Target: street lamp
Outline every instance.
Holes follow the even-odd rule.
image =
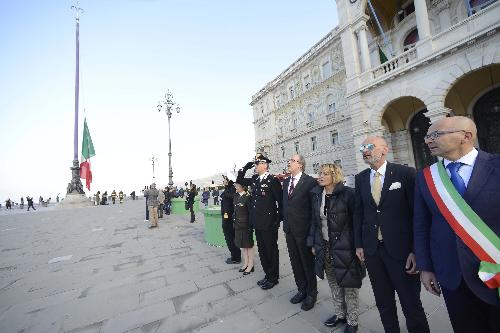
[[[179,105],[174,102],[172,93],[168,89],[165,95],[165,99],[159,102],[157,108],[160,113],[163,108],[168,118],[168,124],[169,146],[169,154],[168,152],[169,160],[169,183],[168,181],[169,186],[173,186],[173,173],[171,163],[171,155],[172,157],[171,148],[170,125],[170,120],[173,114],[174,106],[177,113],[180,113],[180,109]]]

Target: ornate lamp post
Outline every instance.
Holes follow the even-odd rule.
[[[178,104],[174,102],[172,93],[168,89],[165,95],[165,99],[159,102],[157,108],[160,113],[163,108],[168,118],[168,123],[169,145],[169,154],[168,152],[169,160],[169,183],[168,181],[169,186],[173,186],[173,173],[171,163],[171,155],[172,157],[171,148],[170,125],[170,120],[173,114],[174,106],[177,113],[180,113],[180,108]]]

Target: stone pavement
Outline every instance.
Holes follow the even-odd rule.
[[[263,291],[255,284],[263,275],[257,258],[255,273],[243,277],[238,271],[239,265],[228,265],[223,262],[228,254],[226,249],[206,246],[203,236],[203,217],[198,215],[196,223],[188,224],[188,216],[168,216],[160,220],[160,228],[149,230],[144,219],[144,200],[137,200],[120,204],[68,210],[60,209],[13,214],[1,214],[0,219],[0,332],[216,332],[273,332],[330,332],[321,322],[332,315],[331,295],[326,280],[319,282],[318,302],[313,310],[306,312],[300,310],[300,306],[290,304],[289,299],[296,291],[284,240],[280,231],[280,284],[271,290]],[[360,332],[384,332],[367,277],[360,292]],[[422,297],[432,332],[452,332],[443,301],[423,291]],[[402,331],[406,332],[404,318],[399,309]],[[334,332],[344,332],[342,327]]]

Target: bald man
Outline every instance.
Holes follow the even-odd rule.
[[[467,117],[449,117],[440,120],[431,125],[424,140],[433,155],[443,159],[419,172],[416,179],[414,221],[414,237],[417,268],[422,271],[421,278],[424,287],[431,293],[437,296],[443,293],[452,326],[455,332],[500,332],[500,304],[498,286],[490,288],[479,278],[480,262],[487,262],[493,264],[480,267],[498,267],[500,256],[500,155],[493,155],[473,148],[478,133],[474,122]]]
[[[356,253],[359,259],[365,263],[368,271],[377,306],[385,332],[400,332],[395,296],[396,291],[406,319],[407,332],[414,333],[429,332],[429,327],[420,298],[421,286],[416,268],[415,257],[413,250],[413,228],[412,224],[414,193],[415,169],[405,166],[387,162],[386,157],[388,150],[387,142],[381,137],[367,137],[360,148],[364,161],[370,167],[355,176],[356,205],[354,215],[354,226]]]

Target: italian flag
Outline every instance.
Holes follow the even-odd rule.
[[[90,157],[95,156],[94,146],[93,145],[89,130],[87,125],[86,118],[84,120],[84,128],[82,142],[82,147],[80,169],[80,178],[86,179],[86,186],[90,191],[90,184],[92,181],[92,177],[90,161]]]

